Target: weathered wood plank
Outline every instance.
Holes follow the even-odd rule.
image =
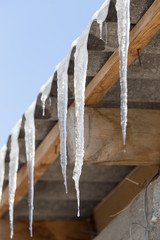
[[[88,164],[122,165],[129,165],[133,166],[140,165],[159,165],[160,163],[160,110],[154,110],[129,109],[128,114],[127,141],[125,149],[123,145],[120,122],[120,109],[92,108],[86,108],[85,111],[84,125],[85,129],[85,147],[84,162]],[[68,133],[69,139],[68,143],[70,159],[73,161],[75,160],[75,138],[73,128],[75,124],[74,113],[74,108],[69,110],[69,122]],[[72,126],[72,129],[69,128]]]
[[[142,18],[136,25],[133,29],[130,34],[130,43],[128,55],[128,66],[132,63],[137,56],[137,50],[138,48],[140,53],[143,49],[153,37],[157,32],[160,28],[160,2],[159,0],[155,0],[153,4]],[[96,105],[117,80],[118,80],[119,76],[119,50],[117,49],[98,73],[86,88],[86,105],[90,106],[92,105]]]
[[[147,44],[152,38],[159,28],[160,20],[160,0],[156,0],[143,17],[131,32],[130,37],[129,59],[128,64],[129,66],[137,56],[137,47],[141,51]],[[85,97],[86,101],[86,105],[96,105],[100,100],[106,93],[109,88],[118,80],[119,76],[119,59],[118,48],[104,66],[88,86],[86,89],[86,93]],[[54,128],[50,131],[48,135],[41,144],[36,151],[35,168],[35,174],[34,181],[37,182],[38,180],[59,155],[59,128],[57,123]],[[15,200],[15,205],[19,202],[28,191],[28,178],[27,167],[26,165],[18,172],[17,184],[17,188]],[[3,191],[0,213],[0,217],[4,216],[8,211],[8,187]]]
[[[125,210],[125,209],[135,198],[144,188],[151,179],[157,174],[159,170],[159,166],[147,166],[145,167],[138,167],[131,172],[109,195],[104,199],[102,201],[95,209],[94,212],[94,217],[96,225],[97,231],[100,232],[121,212]]]
[[[88,222],[84,221],[34,221],[33,226],[33,240],[42,240],[46,239],[53,240],[88,240],[90,239]],[[14,235],[13,240],[27,240],[31,239],[29,235],[28,225],[28,221],[14,221]],[[0,220],[0,239],[4,240],[8,240],[10,238],[9,235],[10,234],[9,229],[9,221],[7,220]]]

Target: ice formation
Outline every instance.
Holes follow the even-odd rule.
[[[121,96],[121,123],[123,139],[123,143],[125,146],[126,142],[126,137],[127,117],[127,69],[128,53],[129,41],[130,21],[130,0],[117,0],[116,7],[118,19],[118,37],[119,47],[120,67],[120,76]]]
[[[81,174],[83,164],[84,150],[84,110],[85,90],[86,76],[87,72],[88,60],[88,51],[87,46],[90,29],[92,22],[96,20],[100,25],[100,36],[102,39],[102,27],[103,23],[107,16],[110,0],[106,0],[104,4],[102,6],[94,15],[91,22],[82,34],[76,41],[75,43],[76,47],[76,51],[74,55],[74,83],[75,105],[75,128],[76,144],[76,148],[75,165],[73,173],[73,179],[74,179],[77,196],[78,211],[77,216],[80,216],[80,199],[79,182]]]
[[[50,93],[53,79],[53,76],[51,76],[47,82],[47,83],[42,86],[40,90],[41,95],[42,109],[43,110],[42,114],[44,117],[45,113],[45,104],[46,100],[48,97]]]
[[[49,106],[53,105],[52,104],[52,100],[50,96],[49,98]]]
[[[33,102],[31,106],[29,108],[25,113],[25,122],[24,126],[25,132],[25,138],[26,154],[28,169],[29,188],[28,198],[29,212],[29,218],[30,224],[29,222],[30,235],[32,238],[32,232],[33,216],[33,212],[34,206],[33,208],[34,192],[34,169],[35,151],[35,131],[34,114],[35,110],[36,102]]]
[[[56,69],[57,71],[57,94],[58,102],[57,100],[58,115],[60,134],[60,160],[64,182],[66,193],[68,192],[67,187],[67,179],[66,174],[67,160],[66,141],[67,140],[66,125],[67,116],[68,98],[68,70],[71,52],[69,52],[69,53],[65,59],[58,65]]]
[[[106,39],[106,45],[107,43],[107,36],[108,26],[106,21],[105,23],[105,27]]]
[[[19,148],[18,139],[20,131],[21,124],[22,120],[19,120],[19,121],[15,127],[12,131],[11,136],[11,147],[10,154],[9,171],[9,208],[10,226],[10,238],[13,238],[13,217],[14,201],[16,188],[17,176],[18,167],[19,155]]]
[[[84,119],[83,121],[84,113],[84,96],[85,90],[86,76],[88,61],[88,52],[87,48],[89,29],[90,31],[90,24],[78,39],[77,38],[76,47],[76,51],[74,55],[74,83],[75,105],[75,125],[76,147],[75,166],[74,168],[73,177],[77,194],[77,198],[78,210],[77,216],[81,215],[80,214],[80,207],[79,186],[79,181],[82,169],[84,152]]]
[[[103,23],[107,17],[110,1],[111,0],[106,0],[99,10],[94,15],[91,22],[82,34],[73,44],[76,48],[74,56],[74,83],[75,105],[75,138],[76,142],[75,157],[75,165],[73,173],[73,177],[77,194],[78,211],[77,215],[80,216],[80,199],[79,182],[83,165],[84,149],[84,115],[85,93],[85,87],[88,62],[88,53],[87,44],[91,25],[93,21],[98,21],[100,28],[100,37],[102,40],[102,33]],[[118,18],[118,37],[119,45],[120,67],[121,98],[121,122],[123,138],[123,143],[126,143],[127,110],[127,58],[129,42],[130,16],[130,0],[117,0],[116,6]],[[56,69],[57,73],[58,89],[58,113],[60,133],[60,140],[61,164],[65,187],[67,193],[67,182],[66,171],[67,161],[66,140],[67,136],[66,131],[66,127],[68,91],[68,69],[71,52],[69,52],[68,56],[60,63]],[[25,114],[25,123],[24,125],[25,133],[26,155],[28,168],[29,184],[28,205],[29,203],[30,234],[32,237],[33,211],[34,187],[34,170],[35,148],[35,132],[34,115],[36,103],[35,101],[29,108]],[[9,179],[10,191],[10,212],[11,234],[11,238],[13,235],[13,210],[18,164],[18,156],[19,152],[17,138],[18,140],[19,126],[18,124],[14,130],[13,129],[11,140],[10,167]],[[45,103],[50,93],[53,79],[52,75],[47,83],[40,89],[43,112],[43,117],[45,114]],[[4,174],[4,162],[6,147],[2,148],[0,158],[2,159],[0,163],[2,167],[0,171],[1,175],[0,184],[0,197],[1,197]],[[105,26],[107,37],[107,22]],[[49,103],[51,104],[51,99],[49,99]]]
[[[99,22],[100,28],[100,39],[102,39],[103,22],[104,22],[108,14],[109,4],[110,4],[110,0],[106,0],[103,5],[102,5],[98,11],[95,11],[97,12],[93,15],[92,20],[92,21],[96,20],[97,22],[98,24]]]
[[[2,192],[4,179],[5,169],[5,160],[7,148],[7,146],[5,145],[1,148],[0,153],[0,201],[1,203]]]

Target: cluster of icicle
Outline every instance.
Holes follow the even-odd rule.
[[[25,135],[26,155],[28,170],[29,193],[28,194],[29,216],[29,222],[30,236],[32,236],[33,211],[34,188],[34,170],[35,148],[35,133],[34,114],[35,110],[36,102],[33,102],[32,104],[24,114],[25,118],[25,123],[24,125]],[[16,188],[17,174],[18,168],[19,152],[19,148],[18,139],[20,131],[22,120],[20,120],[12,131],[11,136],[11,148],[10,153],[9,174],[9,206],[10,228],[10,238],[13,238],[13,217],[14,201]]]
[[[67,135],[66,127],[68,99],[68,69],[72,50],[75,46],[74,63],[74,83],[75,105],[75,137],[76,135],[75,165],[73,173],[73,177],[77,194],[78,211],[77,216],[80,216],[80,201],[79,182],[81,174],[84,154],[84,115],[85,93],[86,76],[88,61],[88,51],[87,46],[90,29],[93,21],[97,21],[100,27],[100,37],[102,40],[102,31],[103,23],[107,17],[110,1],[111,0],[106,0],[100,9],[96,12],[87,28],[77,40],[73,42],[71,50],[63,61],[56,67],[57,77],[57,86],[58,99],[57,103],[60,135],[60,160],[66,193],[67,193],[67,179],[66,175],[67,161],[67,151],[66,147]],[[126,143],[127,110],[127,61],[129,41],[130,15],[130,0],[117,0],[116,6],[118,18],[118,35],[119,45],[120,67],[121,100],[121,120],[123,139],[123,143]],[[34,102],[25,113],[25,122],[24,126],[25,132],[26,158],[27,158],[29,186],[28,202],[29,206],[29,217],[30,221],[29,226],[30,230],[30,234],[32,237],[33,210],[34,188],[34,171],[35,149],[35,132],[34,115],[36,103]],[[19,151],[18,140],[21,124],[21,119],[12,131],[11,140],[10,162],[9,167],[9,213],[10,217],[11,239],[13,236],[13,212],[18,166]],[[50,94],[53,80],[53,76],[51,76],[47,83],[40,89],[43,113],[43,117],[45,114],[45,103]],[[0,201],[1,199],[2,189],[4,177],[4,162],[7,148],[5,145],[0,151]]]
[[[30,232],[30,236],[32,236],[33,211],[34,188],[34,170],[35,148],[35,133],[34,114],[35,110],[36,102],[34,102],[25,113],[25,125],[24,123],[25,135],[26,154],[28,169],[29,192],[28,196],[29,214],[30,223],[29,226]],[[10,150],[10,154],[9,156],[10,160],[9,165],[9,207],[10,229],[10,238],[13,238],[13,221],[14,203],[16,187],[19,156],[19,146],[18,139],[22,122],[22,120],[19,120],[18,122],[11,132]],[[7,150],[7,146],[5,145],[0,151],[0,202],[1,200],[2,192],[4,179],[5,165],[5,159]]]
[[[73,174],[73,178],[75,182],[75,186],[77,194],[78,216],[80,215],[80,201],[79,182],[81,174],[83,162],[84,152],[84,115],[85,93],[86,75],[87,71],[88,59],[88,51],[87,46],[90,29],[93,21],[98,21],[100,28],[100,37],[102,40],[102,31],[103,23],[107,17],[110,1],[111,0],[106,0],[102,6],[94,15],[91,22],[79,38],[73,42],[71,50],[65,59],[56,67],[57,77],[58,109],[58,114],[60,133],[60,159],[66,192],[67,192],[67,179],[66,175],[67,157],[66,142],[67,138],[66,123],[67,119],[68,91],[68,70],[70,58],[73,47],[76,48],[74,56],[74,84],[75,106],[75,134],[76,138],[75,165]],[[121,124],[122,126],[123,142],[125,146],[126,138],[127,114],[127,60],[129,40],[130,20],[130,0],[117,0],[116,6],[118,18],[118,36],[119,44],[120,66],[121,99]],[[42,91],[42,96],[41,98],[43,106],[43,109],[45,109],[45,101],[49,96],[51,85],[51,78],[47,84],[43,86]]]

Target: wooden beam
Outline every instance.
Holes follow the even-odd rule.
[[[159,29],[160,19],[160,0],[155,0],[154,2],[147,12],[131,32],[130,35],[129,61],[129,64],[136,58],[137,54],[137,49],[142,50],[152,38]],[[115,82],[119,77],[119,63],[118,48],[115,52],[96,76],[88,86],[87,85],[85,98],[86,100],[86,105],[96,105],[109,89]],[[36,183],[48,168],[56,159],[59,155],[59,128],[57,123],[54,128],[50,131],[48,135],[36,150],[35,167],[35,173],[34,182]],[[28,191],[28,181],[27,164],[18,172],[16,196],[14,204],[16,205],[23,197]],[[4,191],[2,197],[0,213],[0,217],[3,217],[8,211],[8,186]]]
[[[104,199],[102,201],[95,209],[94,212],[94,217],[97,231],[100,232],[119,214],[127,208],[127,207],[136,197],[145,187],[158,172],[160,167],[156,166],[147,166],[145,167],[138,167],[133,170],[112,192]]]
[[[53,240],[90,240],[90,237],[88,223],[85,221],[34,221],[33,226],[33,240],[42,240],[46,239]],[[31,239],[29,235],[28,225],[28,221],[14,221],[14,235],[13,240],[27,240]],[[0,239],[5,240],[11,239],[10,238],[9,225],[9,221],[7,220],[0,220]]]
[[[130,43],[128,53],[128,66],[134,61],[137,56],[137,50],[139,50],[139,54],[153,37],[160,28],[160,2],[159,0],[155,0],[154,2],[138,23],[136,25],[133,29],[130,34]],[[85,101],[87,106],[95,106],[119,78],[119,49],[117,49],[112,55],[106,63],[86,88],[86,101]]]
[[[127,141],[125,149],[123,145],[120,122],[120,109],[92,108],[85,108],[84,129],[85,127],[85,146],[84,163],[89,164],[121,165],[134,165],[132,166],[141,165],[159,165],[160,163],[160,110],[151,110],[133,109],[129,109],[128,114]],[[69,141],[68,143],[70,159],[74,162],[75,158],[75,138],[73,128],[75,126],[74,107],[68,111],[68,120],[69,124],[68,129],[68,137]],[[71,125],[71,131],[69,130]]]

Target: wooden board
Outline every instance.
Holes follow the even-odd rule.
[[[85,221],[34,221],[33,226],[33,240],[47,240],[45,239],[52,240],[90,240],[89,227],[88,223]],[[27,240],[31,239],[29,235],[28,225],[28,221],[14,221],[14,235],[13,240]],[[0,220],[0,239],[3,240],[10,240],[9,222],[8,220]]]
[[[135,198],[144,188],[151,179],[157,174],[159,170],[159,166],[148,166],[144,167],[138,167],[133,170],[112,192],[95,208],[94,215],[97,231],[100,232],[121,212],[126,210],[125,209]]]
[[[134,165],[132,166],[141,165],[159,165],[160,163],[160,110],[154,110],[129,109],[128,114],[127,141],[125,148],[123,146],[121,129],[120,122],[120,109],[92,108],[85,108],[84,129],[85,127],[85,149],[84,162],[87,164],[94,164],[117,165]],[[75,138],[73,128],[75,124],[74,112],[74,108],[69,110],[68,118],[69,122],[68,131],[68,143],[70,159],[73,161],[75,160]]]
[[[153,4],[135,27],[130,34],[129,63],[130,65],[137,56],[137,49],[142,50],[152,38],[159,29],[160,19],[160,0],[155,0]],[[86,101],[86,105],[96,105],[114,83],[118,80],[119,76],[119,63],[118,48],[111,57],[88,86],[86,89],[86,93],[85,97]],[[36,151],[35,168],[35,173],[34,182],[36,183],[38,180],[55,160],[59,155],[59,128],[57,123],[54,128],[50,131],[48,135],[41,144]],[[27,164],[18,172],[17,186],[16,195],[14,204],[16,205],[24,196],[28,191],[28,181]],[[3,191],[0,213],[0,217],[3,217],[8,211],[8,187]]]

